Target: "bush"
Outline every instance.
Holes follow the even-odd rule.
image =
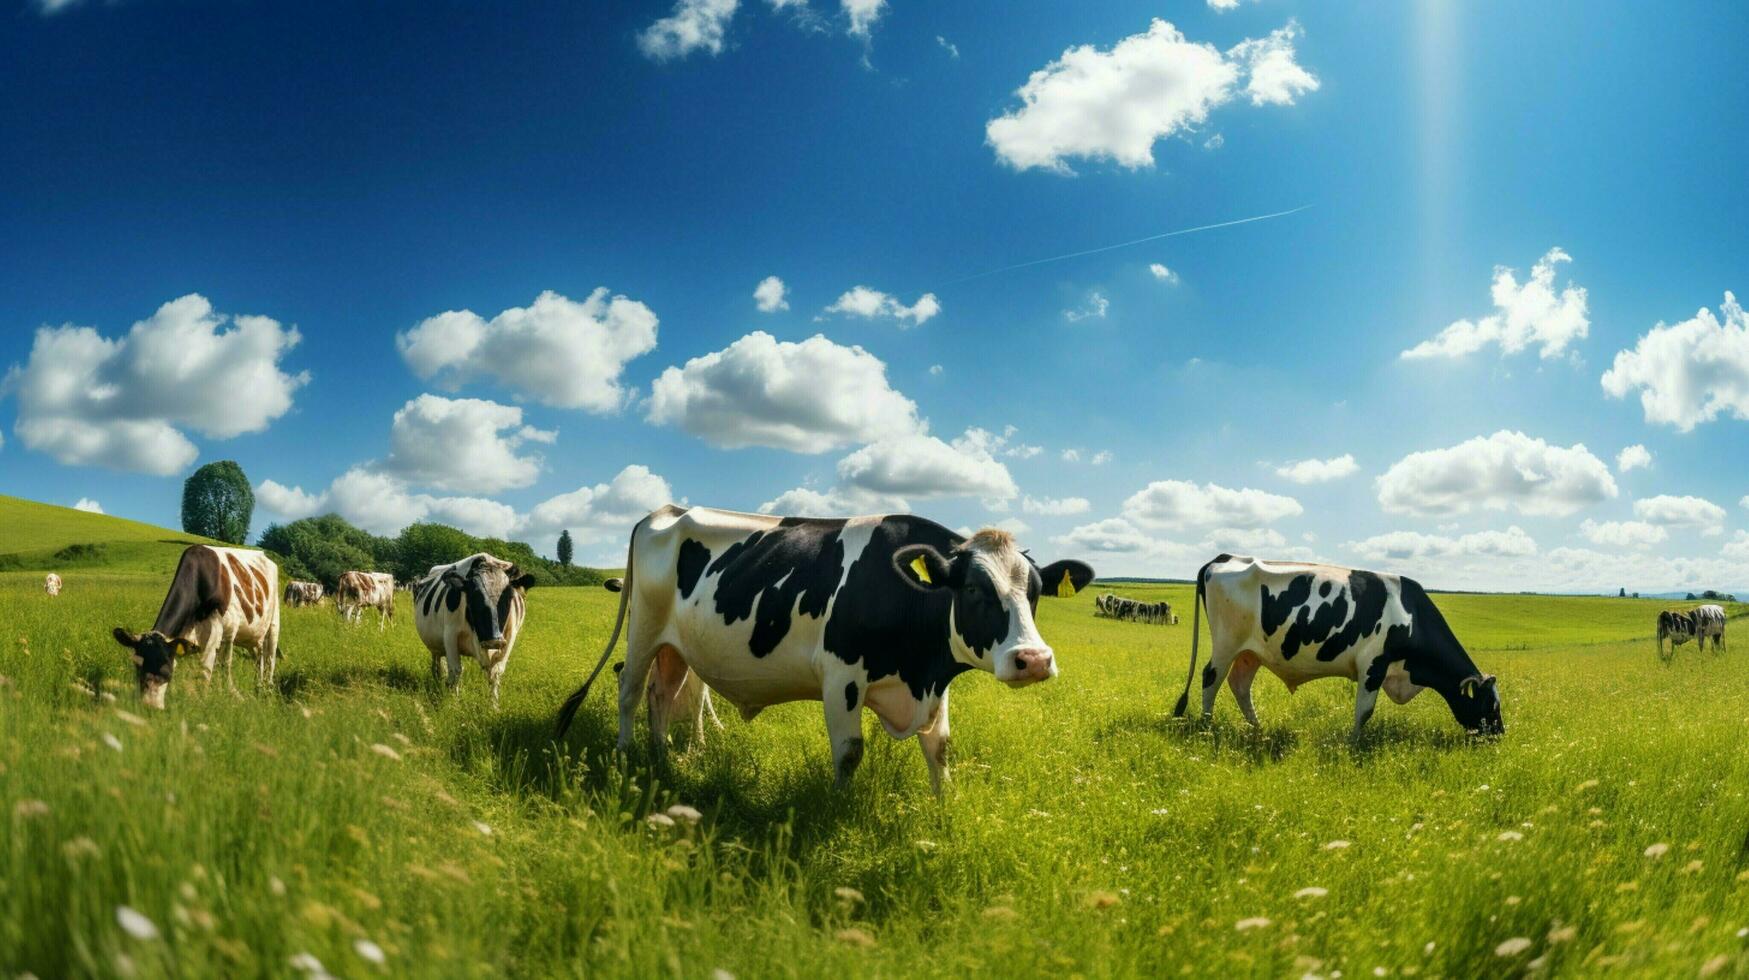
[[[536,586],[598,586],[607,576],[598,569],[562,565],[537,555],[527,543],[474,537],[447,525],[426,522],[407,526],[394,539],[376,536],[355,527],[337,515],[330,514],[267,527],[257,543],[280,564],[282,582],[296,578],[320,582],[331,591],[346,570],[389,571],[401,582],[416,582],[434,565],[450,563],[482,551],[513,563],[534,577]]]

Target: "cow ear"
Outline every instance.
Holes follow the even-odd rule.
[[[113,635],[117,642],[127,648],[133,648],[137,647],[139,640],[138,635],[131,633],[120,626],[113,629]]]
[[[935,549],[927,545],[918,544],[902,547],[894,553],[892,561],[895,572],[911,586],[922,591],[930,591],[948,586],[952,575],[952,568],[947,560]]]
[[[1497,688],[1497,678],[1493,675],[1484,675],[1482,679],[1483,686],[1491,688]]]
[[[449,570],[443,574],[442,579],[445,584],[453,588],[464,589],[466,585],[465,579],[458,573],[453,570]]]
[[[515,588],[520,589],[525,591],[536,584],[536,578],[531,574],[523,574],[518,577],[514,578],[511,584]]]
[[[1484,681],[1481,675],[1474,675],[1464,678],[1460,683],[1460,692],[1463,696],[1473,698],[1475,697]]]
[[[1094,577],[1094,570],[1083,562],[1072,560],[1062,560],[1039,569],[1043,587],[1040,595],[1047,597],[1071,597],[1089,585]]]

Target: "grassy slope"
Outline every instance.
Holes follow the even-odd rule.
[[[194,543],[221,544],[211,539],[133,521],[0,495],[0,568],[65,572],[69,567],[118,572],[170,574],[183,549]],[[71,560],[56,557],[56,553],[70,546],[102,544],[102,554],[95,559]]]
[[[1148,627],[1093,618],[1090,595],[1043,603],[1042,626],[1064,659],[1059,681],[1018,692],[972,674],[954,684],[956,784],[945,802],[931,800],[918,750],[871,730],[870,754],[847,796],[833,793],[818,705],[790,705],[728,727],[678,758],[668,786],[651,791],[605,762],[613,736],[611,684],[594,693],[562,755],[547,740],[553,711],[604,641],[616,597],[592,590],[535,591],[498,714],[487,709],[476,667],[456,700],[427,684],[425,656],[404,613],[387,632],[340,626],[328,609],[288,611],[281,694],[231,698],[179,670],[170,713],[134,723],[125,662],[106,629],[149,621],[161,596],[162,576],[109,573],[48,601],[35,574],[0,575],[0,881],[0,966],[46,975],[113,973],[121,956],[147,975],[279,975],[300,951],[347,975],[369,975],[354,940],[379,943],[396,975],[552,974],[701,976],[720,966],[740,975],[1253,972],[1493,974],[1541,956],[1559,973],[1614,963],[1653,973],[1691,973],[1712,956],[1741,953],[1749,908],[1740,847],[1749,834],[1749,761],[1740,750],[1749,684],[1738,655],[1684,652],[1668,667],[1653,662],[1647,603],[1520,597],[1438,597],[1454,627],[1501,682],[1510,734],[1498,742],[1471,743],[1434,696],[1381,708],[1362,744],[1348,742],[1352,687],[1328,680],[1291,695],[1267,676],[1257,683],[1262,732],[1244,731],[1224,693],[1213,725],[1177,723],[1164,715],[1183,681],[1190,627]],[[638,820],[652,797],[705,809],[709,830],[680,838]],[[165,938],[141,943],[116,928],[115,905],[125,902],[152,918]],[[1188,586],[1122,588],[1123,593],[1164,596],[1188,614]],[[94,678],[122,694],[114,704],[78,693],[73,682]],[[1501,960],[1494,947],[1516,935],[1533,940],[1528,952]]]

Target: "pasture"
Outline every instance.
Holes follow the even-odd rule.
[[[1353,686],[1324,680],[1291,695],[1270,676],[1256,684],[1262,731],[1246,730],[1224,690],[1212,725],[1168,717],[1184,678],[1192,623],[1189,586],[1096,585],[1073,599],[1040,602],[1041,627],[1062,661],[1058,680],[1015,692],[976,672],[954,682],[953,785],[936,801],[916,746],[892,741],[868,718],[869,752],[848,793],[835,793],[819,705],[785,705],[747,724],[721,704],[726,730],[676,752],[666,773],[613,761],[613,675],[594,691],[564,745],[549,738],[556,708],[601,650],[618,597],[593,589],[534,590],[496,714],[473,663],[456,698],[431,681],[405,597],[390,629],[341,624],[330,606],[286,611],[278,689],[255,693],[252,662],[238,664],[241,700],[179,668],[166,713],[145,713],[111,626],[148,627],[167,583],[153,555],[133,567],[66,569],[67,592],[48,600],[38,571],[0,572],[0,971],[48,976],[279,976],[317,962],[336,975],[816,976],[827,975],[1491,975],[1524,972],[1749,972],[1749,752],[1749,627],[1733,619],[1734,650],[1656,660],[1650,635],[1659,601],[1438,594],[1434,597],[1483,670],[1499,674],[1508,733],[1491,742],[1465,738],[1435,695],[1380,708],[1361,742],[1350,741]],[[1092,596],[1106,591],[1172,602],[1181,626],[1144,626],[1093,617]],[[678,802],[703,812],[699,823],[645,819]]]

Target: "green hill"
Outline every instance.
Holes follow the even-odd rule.
[[[110,572],[172,573],[182,551],[191,544],[221,542],[148,524],[0,495],[0,571],[63,571],[70,568],[102,568]]]

